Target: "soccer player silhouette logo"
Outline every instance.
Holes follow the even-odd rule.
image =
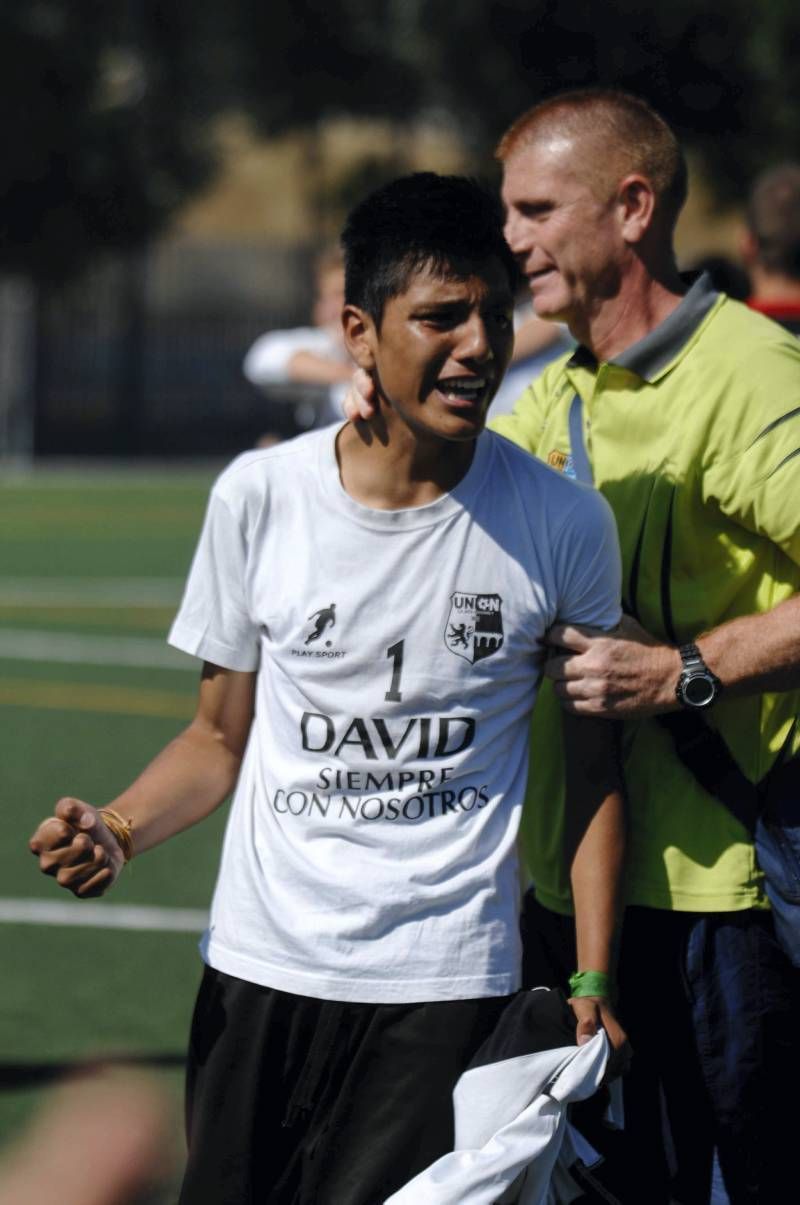
[[[335,626],[336,619],[335,614],[335,608],[336,604],[332,603],[329,607],[320,610],[314,613],[308,618],[315,623],[315,627],[307,637],[304,643],[306,645],[320,638],[323,634],[328,626]]]

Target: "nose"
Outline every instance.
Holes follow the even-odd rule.
[[[507,213],[504,225],[503,232],[506,242],[513,253],[517,254],[527,249],[525,243],[525,224],[521,219],[519,215],[510,210]]]
[[[474,361],[482,363],[490,361],[494,358],[494,350],[485,318],[479,313],[473,313],[461,328],[461,334],[455,357],[463,362]]]

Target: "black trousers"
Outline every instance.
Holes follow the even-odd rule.
[[[625,913],[619,961],[620,1016],[633,1045],[633,1062],[624,1082],[626,1125],[624,1134],[586,1133],[595,1146],[606,1154],[605,1182],[626,1205],[708,1205],[715,1149],[730,1205],[778,1205],[792,1198],[795,1175],[796,1111],[784,1103],[800,1078],[800,1044],[795,1037],[800,1006],[799,977],[776,941],[770,912],[755,910],[727,913],[684,913],[630,906]],[[528,892],[523,920],[524,983],[561,984],[575,962],[574,921],[543,909]]]
[[[302,997],[255,985],[206,968],[193,1017],[187,1076],[187,1118],[189,1157],[179,1205],[378,1205],[424,1167],[453,1148],[452,1093],[456,1081],[495,1024],[509,997],[401,1005],[341,1003]]]

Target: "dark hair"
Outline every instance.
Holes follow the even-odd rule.
[[[764,268],[771,272],[800,279],[800,164],[785,163],[763,173],[755,181],[750,194],[747,210],[748,224],[757,241],[759,258]]]
[[[374,191],[349,213],[341,238],[345,259],[345,301],[367,311],[379,328],[386,302],[406,290],[412,276],[425,267],[445,275],[460,275],[470,265],[493,256],[499,258],[508,271],[510,287],[515,288],[517,273],[514,259],[503,237],[503,216],[499,201],[480,183],[469,178],[424,172],[401,177]]]

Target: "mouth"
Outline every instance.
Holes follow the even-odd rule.
[[[543,280],[552,275],[556,270],[552,267],[547,267],[539,270],[526,273],[526,277],[529,287],[532,288]]]
[[[441,378],[436,385],[437,391],[448,407],[458,409],[468,409],[476,407],[489,398],[493,381],[486,377],[464,376]]]

